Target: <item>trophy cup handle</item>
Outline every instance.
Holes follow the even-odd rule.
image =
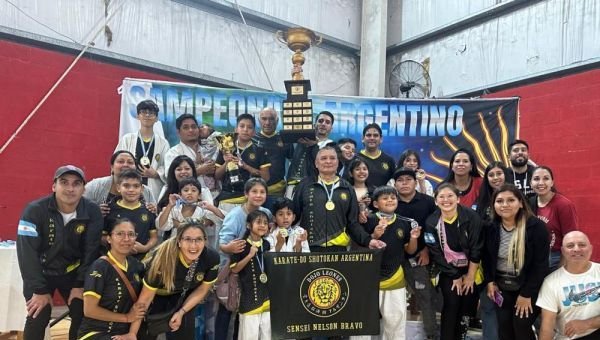
[[[284,32],[280,30],[277,30],[275,34],[276,39],[281,43],[285,45],[287,45],[287,42],[284,37]]]
[[[316,35],[315,33],[315,37],[316,39],[314,45],[314,46],[318,46],[322,43],[323,39],[324,38],[320,35]]]

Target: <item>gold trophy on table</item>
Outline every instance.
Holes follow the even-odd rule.
[[[282,43],[288,46],[294,53],[292,57],[292,80],[288,80],[284,81],[287,93],[287,97],[283,102],[282,118],[283,128],[281,135],[284,142],[292,143],[301,138],[315,139],[313,121],[312,100],[308,98],[308,93],[311,89],[310,80],[304,79],[302,67],[305,61],[303,53],[313,45],[319,45],[322,41],[322,37],[318,36],[313,32],[304,28],[290,28],[286,31],[278,31],[276,34],[277,39]]]

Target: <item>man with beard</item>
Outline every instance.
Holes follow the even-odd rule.
[[[533,196],[534,192],[530,184],[533,171],[533,166],[529,166],[529,146],[527,142],[516,138],[509,146],[509,156],[511,164],[507,176],[506,183],[512,183],[528,198]]]
[[[383,140],[381,127],[375,123],[372,123],[365,126],[363,130],[363,137],[362,141],[365,147],[357,156],[364,160],[369,170],[369,176],[366,183],[368,187],[374,187],[385,186],[392,176],[395,169],[395,163],[392,157],[383,152],[380,148],[380,146]]]

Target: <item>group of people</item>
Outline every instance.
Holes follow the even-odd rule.
[[[221,146],[223,135],[206,124],[199,125],[194,115],[181,114],[175,123],[180,142],[173,146],[152,131],[160,109],[149,99],[136,106],[141,130],[122,136],[110,160],[111,175],[87,181],[82,169],[72,165],[59,166],[53,178],[53,193],[27,205],[18,224],[17,249],[28,315],[25,327],[25,339],[42,339],[51,314],[52,295],[57,289],[67,304],[71,318],[70,339],[156,339],[145,317],[170,312],[168,339],[195,339],[196,318],[203,317],[205,339],[271,339],[268,278],[265,266],[264,252],[344,252],[350,249],[375,248],[383,252],[378,281],[382,339],[405,339],[407,287],[421,309],[427,339],[464,339],[469,325],[479,312],[483,325],[483,339],[535,339],[537,331],[542,339],[600,339],[600,267],[590,261],[592,247],[586,235],[577,230],[577,215],[573,203],[556,190],[551,168],[531,164],[528,143],[517,139],[509,145],[510,166],[492,161],[481,174],[471,150],[457,149],[451,157],[446,178],[436,188],[428,179],[417,152],[408,149],[400,154],[398,162],[381,150],[383,134],[378,124],[368,124],[362,132],[363,149],[357,152],[358,142],[347,138],[334,141],[329,138],[335,115],[325,110],[316,116],[314,138],[302,138],[294,144],[284,143],[278,131],[278,113],[270,107],[259,112],[260,131],[252,114],[240,114],[237,119],[233,150]],[[211,294],[218,275],[225,265],[239,275],[240,299],[238,312],[229,311]],[[441,325],[436,324],[436,311],[441,310]],[[535,323],[541,311],[541,323]]]

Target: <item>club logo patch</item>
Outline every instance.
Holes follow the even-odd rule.
[[[197,282],[201,282],[202,281],[204,277],[204,273],[197,273],[195,278]]]
[[[143,214],[141,215],[141,219],[143,222],[147,222],[148,220],[148,216],[147,214]]]
[[[346,200],[348,199],[348,195],[347,194],[343,192],[343,193],[340,194],[340,198],[345,201]]]
[[[349,286],[347,280],[341,273],[334,269],[328,268],[321,268],[312,271],[304,277],[300,289],[300,297],[303,307],[310,313],[318,317],[328,317],[339,313],[347,304],[349,297]]]
[[[256,155],[254,153],[250,153],[248,157],[250,158],[248,159],[254,160],[256,159]]]
[[[76,226],[75,230],[77,234],[82,234],[85,230],[85,226],[82,224]]]
[[[397,231],[397,235],[399,239],[403,239],[404,237],[404,233],[402,229],[398,229]]]
[[[389,170],[389,165],[386,163],[381,163],[382,168],[385,170]]]

